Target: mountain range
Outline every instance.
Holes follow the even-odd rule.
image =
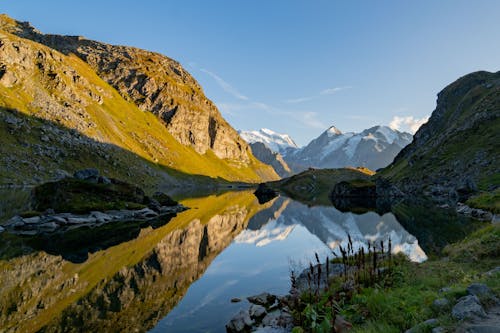
[[[2,144],[0,150],[1,184],[32,184],[59,177],[85,167],[98,167],[105,175],[139,183],[199,184],[226,181],[258,182],[278,178],[273,169],[254,158],[248,145],[224,119],[214,104],[205,96],[201,87],[195,80],[178,62],[160,54],[131,47],[110,45],[76,36],[45,35],[26,22],[19,22],[5,15],[0,15],[0,136]]]
[[[396,155],[407,145],[412,142],[412,134],[392,129],[386,126],[375,126],[358,133],[351,132],[343,133],[336,127],[332,126],[304,147],[299,148],[288,134],[280,134],[267,129],[262,129],[258,131],[239,131],[241,137],[249,143],[256,157],[265,163],[271,165],[280,176],[287,177],[294,173],[298,173],[312,167],[320,168],[364,167],[373,170],[385,167],[391,163]],[[288,168],[291,172],[285,172]]]

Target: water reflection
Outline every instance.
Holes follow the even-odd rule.
[[[414,261],[425,261],[427,251],[439,250],[450,235],[465,235],[468,224],[437,214],[440,226],[428,226],[428,231],[421,231],[419,225],[436,224],[436,220],[422,219],[417,210],[407,206],[400,206],[392,213],[382,215],[372,212],[361,214],[343,213],[331,206],[308,207],[298,202],[281,197],[260,206],[251,192],[231,192],[202,198],[184,200],[182,204],[192,208],[170,219],[151,224],[131,224],[46,239],[14,236],[5,233],[0,235],[0,327],[7,332],[87,332],[130,331],[143,332],[151,329],[155,332],[222,332],[226,321],[245,304],[228,302],[233,296],[242,298],[265,290],[277,293],[287,293],[290,265],[305,265],[316,253],[325,256],[345,242],[348,233],[360,248],[369,242],[392,239],[394,251],[404,252]]]

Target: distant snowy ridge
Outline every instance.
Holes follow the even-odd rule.
[[[411,134],[394,130],[386,126],[375,126],[358,133],[351,132],[343,133],[333,125],[315,139],[310,142],[307,146],[299,149],[288,148],[283,154],[286,161],[294,173],[302,171],[310,167],[321,168],[337,168],[350,166],[355,167],[361,166],[374,170],[384,167],[391,163],[400,150],[410,143],[413,138]]]
[[[298,148],[297,144],[293,140],[288,134],[283,134],[277,133],[267,128],[263,128],[257,131],[239,131],[239,134],[246,142],[251,143],[260,142],[265,144],[269,148],[273,151],[278,153],[282,153],[288,148]]]

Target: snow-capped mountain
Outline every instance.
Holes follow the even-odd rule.
[[[277,133],[269,129],[263,128],[257,131],[239,131],[240,136],[248,143],[262,142],[267,146],[273,151],[278,153],[282,153],[288,148],[292,148],[297,149],[298,147],[291,137],[289,135]]]
[[[412,142],[412,135],[408,133],[394,130],[386,126],[375,126],[358,133],[351,132],[343,133],[333,126],[324,132],[317,138],[313,140],[306,146],[300,149],[292,148],[288,148],[283,154],[285,160],[293,172],[300,172],[310,167],[323,168],[337,168],[349,166],[357,167],[362,166],[374,170],[384,167],[391,163],[396,155],[407,145]]]

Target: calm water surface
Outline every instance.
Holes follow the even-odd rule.
[[[133,223],[117,226],[108,225],[97,230],[76,230],[62,236],[22,238],[4,233],[0,235],[0,332],[68,332],[135,332],[225,332],[224,325],[239,310],[248,306],[247,302],[231,303],[230,298],[242,298],[265,291],[284,295],[289,290],[289,273],[291,268],[300,269],[306,266],[316,253],[324,258],[347,241],[347,234],[351,235],[356,247],[366,246],[368,242],[392,239],[394,252],[403,252],[413,261],[424,261],[449,242],[461,238],[474,227],[470,221],[419,207],[400,205],[393,212],[381,215],[371,212],[361,214],[343,213],[331,206],[310,207],[282,196],[260,206],[251,192],[234,192],[202,198],[184,200],[183,204],[192,208],[173,217],[146,224]]]

